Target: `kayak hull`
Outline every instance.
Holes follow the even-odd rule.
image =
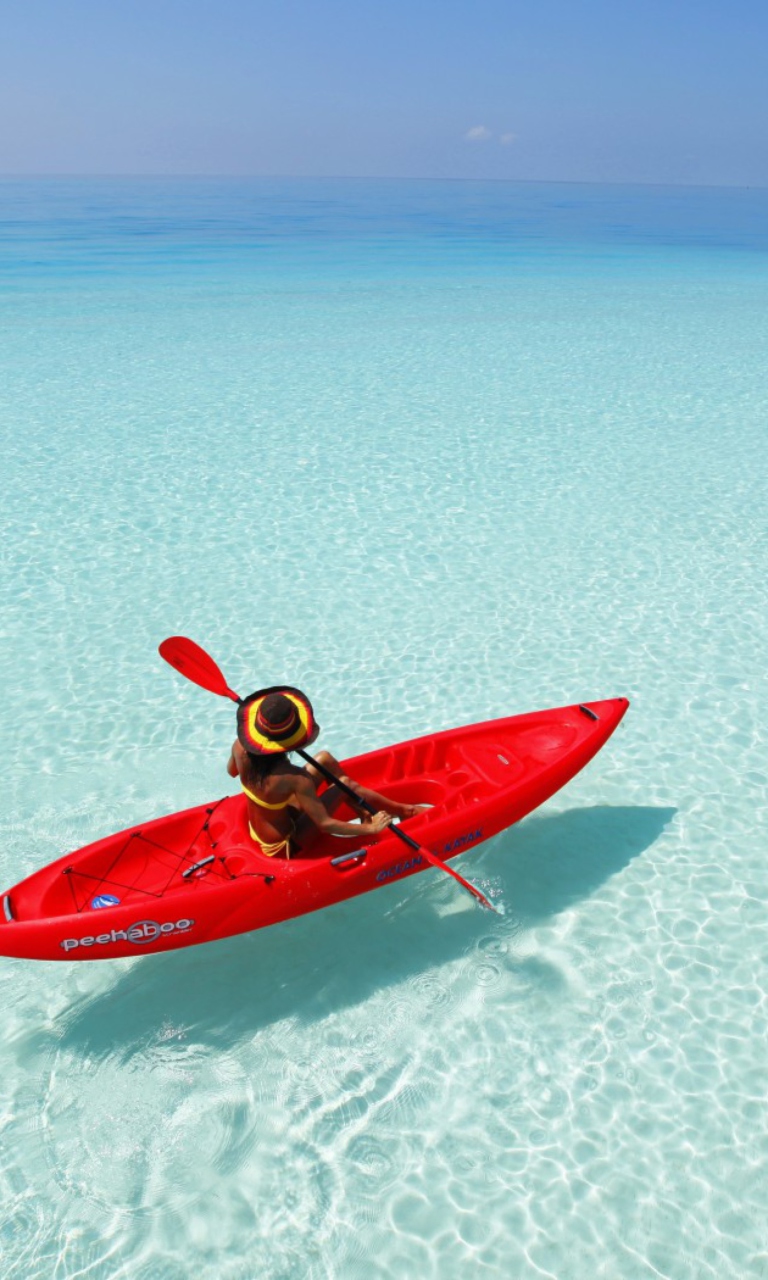
[[[388,829],[376,840],[325,837],[311,855],[290,860],[265,858],[248,834],[245,798],[239,794],[140,824],[69,853],[31,875],[1,896],[0,955],[46,960],[100,960],[165,951],[208,942],[271,925],[339,902],[425,870],[430,864]],[[344,761],[348,775],[398,801],[431,806],[402,825],[409,836],[444,861],[466,852],[520,820],[565,785],[596,754],[624,716],[629,701],[616,699],[503,718],[415,739]]]

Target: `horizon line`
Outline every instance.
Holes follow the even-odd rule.
[[[460,183],[475,184],[487,183],[511,185],[549,185],[568,186],[670,188],[684,190],[768,190],[768,183],[756,182],[727,183],[721,182],[650,181],[638,179],[597,179],[469,177],[383,175],[313,174],[206,172],[94,172],[74,171],[0,172],[0,181],[29,181],[63,179],[84,181],[105,180],[128,180],[139,181],[162,180],[198,181],[207,180],[239,181],[374,182]]]

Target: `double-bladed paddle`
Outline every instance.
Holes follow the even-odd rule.
[[[163,641],[159,647],[160,655],[175,669],[186,678],[212,693],[229,698],[239,704],[242,700],[227,684],[223,674],[213,659],[198,645],[187,637],[175,636]],[[496,913],[496,908],[478,889],[424,846],[418,843],[398,826],[393,825],[388,828],[403,842],[434,866],[450,875],[484,907]],[[316,768],[331,784],[335,785],[351,799],[356,806],[371,814],[375,813],[374,808],[363,800],[334,774],[301,748],[294,748],[301,757]]]

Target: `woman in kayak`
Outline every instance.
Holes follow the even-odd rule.
[[[321,836],[329,834],[364,839],[379,834],[396,817],[408,819],[424,807],[400,804],[348,780],[337,760],[327,751],[318,752],[316,760],[352,789],[358,797],[379,810],[370,818],[361,809],[361,822],[346,822],[333,817],[345,797],[339,788],[330,785],[320,796],[317,790],[323,776],[311,765],[299,767],[291,763],[288,752],[312,744],[320,733],[308,697],[290,686],[275,686],[252,694],[238,706],[238,738],[233,744],[227,767],[231,777],[239,777],[247,802],[250,835],[264,855],[292,857],[298,853],[308,853]]]

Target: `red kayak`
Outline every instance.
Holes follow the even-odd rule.
[[[208,942],[278,923],[403,879],[429,867],[426,857],[405,847],[390,828],[361,848],[352,840],[328,835],[310,856],[284,860],[265,857],[248,835],[245,797],[239,794],[135,826],[67,854],[22,881],[3,895],[0,941],[1,955],[46,960],[99,960],[157,952]],[[401,825],[403,831],[445,863],[514,824],[554,794],[588,763],[616,728],[629,706],[626,698],[614,699],[503,718],[410,740],[344,761],[345,771],[357,781],[398,801],[432,806]]]

